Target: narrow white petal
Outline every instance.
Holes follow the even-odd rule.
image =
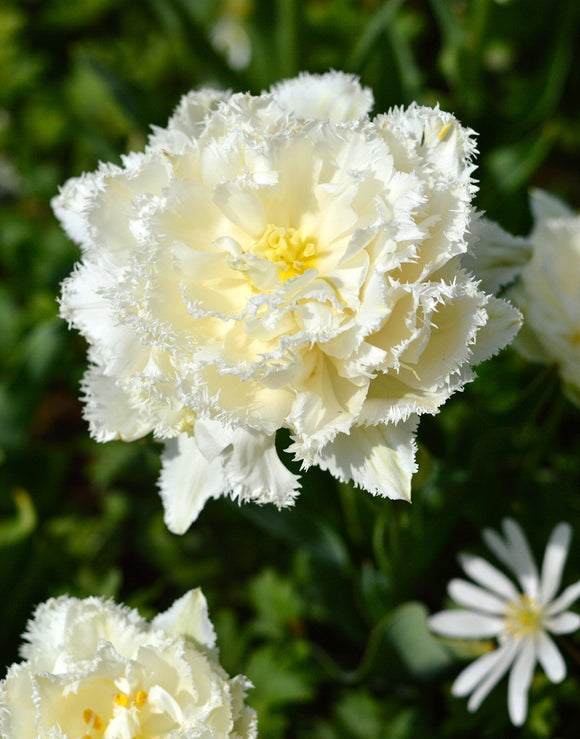
[[[570,525],[566,523],[560,523],[554,529],[547,544],[542,567],[540,597],[540,602],[545,605],[551,600],[557,591],[560,585],[563,570],[570,545],[572,533],[572,529]]]
[[[525,593],[531,597],[536,598],[538,594],[538,571],[533,556],[526,538],[520,526],[512,519],[506,518],[502,523],[504,532],[511,556],[511,563],[505,562],[516,575]]]
[[[487,528],[483,530],[482,536],[487,546],[501,562],[511,567],[511,552],[509,547],[499,533],[492,529]]]
[[[458,579],[453,579],[448,586],[448,593],[456,602],[463,606],[488,613],[495,614],[503,614],[506,609],[506,601],[501,599],[485,590],[466,581]]]
[[[408,421],[397,424],[382,424],[368,428],[354,427],[349,434],[338,434],[335,439],[324,447],[314,459],[314,463],[326,470],[341,481],[353,480],[356,485],[374,494],[396,499],[410,500],[411,490],[411,477],[416,470],[414,433],[418,419],[413,415]]]
[[[548,678],[554,683],[558,683],[562,681],[566,675],[566,666],[563,657],[552,639],[544,632],[541,631],[537,635],[537,657]]]
[[[580,628],[580,615],[569,611],[568,611],[546,619],[545,619],[544,624],[546,629],[555,634],[571,633]]]
[[[165,511],[165,520],[168,527],[173,533],[180,534],[185,532],[201,511],[207,500],[225,493],[225,484],[220,457],[208,463],[198,447],[194,438],[182,433],[178,438],[169,440],[166,444],[162,459],[162,468],[159,480],[159,487]]]
[[[502,631],[505,620],[465,610],[446,610],[431,616],[428,620],[429,628],[437,634],[454,638],[487,638],[496,636]]]
[[[576,601],[580,596],[580,580],[575,583],[567,587],[557,598],[547,605],[544,611],[545,615],[550,616],[557,614],[566,609]]]
[[[524,722],[527,714],[528,696],[528,692],[533,674],[536,661],[536,650],[533,638],[522,640],[522,647],[515,661],[509,677],[508,688],[508,710],[512,723],[517,726],[521,726]]]
[[[495,653],[497,657],[493,666],[488,672],[487,676],[481,683],[471,696],[468,703],[468,710],[472,712],[476,711],[489,693],[501,679],[512,663],[517,652],[520,643],[518,641],[510,640],[501,645]]]
[[[452,690],[452,694],[457,697],[462,697],[469,694],[495,670],[496,666],[502,659],[503,655],[501,647],[483,655],[461,672],[453,683]]]
[[[465,572],[476,582],[509,600],[515,600],[519,597],[519,593],[512,582],[503,573],[483,559],[469,554],[460,554],[459,560]]]

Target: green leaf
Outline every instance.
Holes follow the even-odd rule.
[[[257,706],[259,703],[269,708],[282,705],[307,701],[312,697],[312,677],[306,669],[304,664],[300,664],[294,655],[286,653],[270,645],[255,650],[247,664],[246,673],[253,683],[252,703]]]
[[[380,704],[373,699],[366,691],[358,690],[351,693],[346,693],[337,710],[339,719],[353,739],[378,739],[382,734]]]
[[[405,666],[411,675],[421,680],[428,679],[445,670],[455,662],[449,650],[438,641],[429,630],[427,626],[427,619],[428,611],[423,604],[416,602],[408,602],[391,612],[385,634]]]
[[[302,601],[291,582],[283,578],[272,569],[266,569],[250,584],[250,599],[257,613],[257,619],[253,626],[253,630],[260,635],[272,638],[280,638],[288,635],[289,631],[296,626],[303,609]]]
[[[365,63],[372,53],[374,47],[379,41],[381,35],[392,21],[396,14],[402,4],[402,0],[388,0],[382,7],[378,9],[368,22],[345,63],[345,68],[355,72],[360,72]]]
[[[259,507],[253,506],[245,506],[241,508],[243,514],[271,535],[288,542],[308,551],[312,556],[334,566],[344,568],[349,564],[349,554],[344,542],[337,532],[326,522],[309,514],[298,507],[288,510],[278,510],[270,506]]]

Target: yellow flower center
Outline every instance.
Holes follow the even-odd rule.
[[[134,706],[138,711],[147,703],[148,695],[146,691],[139,690],[132,696],[122,692],[117,693],[113,699],[113,716],[118,715],[119,709],[129,709]],[[85,735],[80,739],[93,739],[102,735],[108,728],[110,721],[105,724],[103,720],[96,712],[87,707],[83,712],[83,721],[87,726]]]
[[[518,600],[509,602],[506,617],[506,629],[510,634],[516,638],[521,638],[529,634],[537,632],[542,626],[543,613],[541,608],[534,599],[527,595],[521,595]]]
[[[302,274],[305,270],[313,267],[313,261],[317,253],[316,242],[312,237],[301,234],[297,229],[290,227],[279,227],[269,223],[263,234],[249,249],[251,254],[264,258],[276,265],[281,282]]]

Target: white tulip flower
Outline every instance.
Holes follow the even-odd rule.
[[[70,236],[82,246],[83,260],[64,284],[60,312],[89,342],[90,367],[83,382],[86,418],[97,441],[137,439],[151,432],[166,443],[160,485],[168,527],[184,533],[209,498],[229,494],[236,500],[290,505],[296,497],[300,479],[282,464],[275,447],[276,431],[287,428],[293,441],[288,449],[306,470],[314,464],[377,495],[409,500],[415,461],[414,433],[421,413],[435,414],[445,401],[474,377],[472,368],[512,340],[521,318],[509,304],[486,294],[460,264],[474,220],[474,137],[449,112],[415,105],[369,118],[373,95],[352,76],[334,71],[324,75],[303,74],[258,96],[204,90],[186,94],[166,128],[155,130],[145,151],[124,156],[122,166],[101,165],[97,172],[67,181],[52,206]]]
[[[564,202],[545,192],[536,189],[531,195],[531,206],[534,217],[534,227],[529,237],[531,256],[519,274],[519,280],[509,292],[510,299],[520,308],[524,317],[524,325],[514,348],[528,359],[547,364],[556,364],[564,386],[573,401],[580,404],[580,215],[575,214]]]
[[[504,538],[493,530],[486,529],[483,534],[485,542],[501,562],[515,574],[517,584],[482,558],[467,554],[460,556],[462,568],[476,584],[460,579],[451,580],[448,587],[449,596],[465,609],[442,611],[429,618],[429,627],[439,635],[459,639],[497,639],[498,648],[480,657],[459,674],[452,687],[452,694],[460,697],[469,695],[468,710],[475,712],[492,689],[509,669],[508,696],[508,713],[514,725],[523,725],[527,714],[528,691],[537,662],[542,666],[548,678],[555,683],[561,682],[566,674],[566,665],[550,634],[565,634],[573,632],[580,627],[580,615],[566,610],[580,597],[580,580],[568,587],[556,598],[570,544],[572,530],[569,524],[561,523],[555,527],[548,542],[540,575],[522,529],[515,521],[506,518],[503,522]]]
[[[214,633],[203,594],[199,589],[189,592],[149,624],[134,610],[94,596],[83,600],[64,596],[40,604],[28,625],[21,651],[24,661],[11,666],[0,686],[0,736],[12,739],[153,739],[249,739],[257,736],[256,712],[244,705],[245,690],[252,686],[245,676],[229,677],[218,662]]]

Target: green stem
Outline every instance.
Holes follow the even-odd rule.
[[[347,483],[338,482],[337,486],[345,524],[350,540],[356,544],[360,544],[363,539],[363,532],[357,502],[359,495],[354,490],[352,485]]]

